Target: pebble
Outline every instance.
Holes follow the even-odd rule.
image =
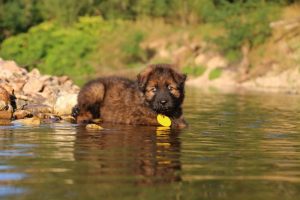
[[[95,124],[87,124],[86,127],[86,129],[90,129],[99,130],[103,130],[104,128],[99,125]]]

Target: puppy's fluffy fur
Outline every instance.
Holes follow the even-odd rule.
[[[186,123],[182,115],[182,110],[181,106],[184,99],[184,86],[186,78],[186,75],[176,72],[171,65],[165,64],[160,64],[158,65],[150,65],[142,72],[137,76],[137,80],[135,81],[119,77],[112,77],[100,78],[91,81],[84,85],[78,96],[78,114],[76,118],[78,123],[87,123],[96,118],[101,118],[104,122],[129,124],[138,125],[145,125],[158,126],[157,117],[158,114],[162,114],[168,116],[172,121],[172,127],[185,127]]]

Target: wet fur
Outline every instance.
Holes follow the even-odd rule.
[[[159,125],[156,119],[157,114],[163,114],[168,116],[171,118],[173,127],[185,127],[186,125],[182,115],[182,110],[181,106],[184,99],[184,84],[186,76],[175,71],[171,65],[153,65],[149,66],[137,76],[137,80],[135,81],[119,77],[109,77],[96,79],[89,82],[82,88],[78,96],[78,113],[76,116],[77,123],[89,123],[92,119],[101,118],[104,122],[115,123],[139,125],[148,125],[157,126]]]

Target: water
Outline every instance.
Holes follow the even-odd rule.
[[[76,126],[65,123],[49,124],[33,127],[20,126],[0,127],[0,199],[53,199],[57,200],[62,199],[175,199],[250,199],[300,199],[300,96],[277,94],[227,94],[198,92],[190,88],[185,104],[185,116],[190,125],[186,130],[177,131],[158,130],[154,127],[114,126],[106,125],[104,131],[88,131]]]

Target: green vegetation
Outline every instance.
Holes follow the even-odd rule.
[[[209,80],[213,80],[218,78],[221,77],[222,73],[222,69],[220,68],[216,68],[212,70],[209,74]]]
[[[101,23],[99,19],[87,18],[89,19],[84,18],[72,27],[65,29],[61,28],[50,22],[46,22],[32,28],[25,34],[21,34],[8,38],[2,43],[2,47],[0,53],[3,58],[15,58],[13,59],[30,69],[36,67],[44,73],[58,75],[69,74],[73,79],[77,80],[81,79],[84,74],[89,74],[93,71],[93,67],[89,64],[90,56],[94,52],[96,41],[95,29],[101,27]]]
[[[182,69],[183,73],[188,74],[186,75],[199,76],[203,75],[206,70],[207,69],[203,66],[187,66]]]
[[[188,28],[196,38],[200,34],[196,30],[202,30],[201,35],[207,36],[205,39],[215,44],[218,48],[230,61],[235,62],[241,58],[241,48],[246,44],[250,49],[265,42],[271,34],[269,23],[280,15],[280,8],[290,4],[296,3],[296,0],[160,0],[83,0],[79,1],[69,0],[0,0],[0,40],[1,44],[0,57],[16,60],[19,64],[30,69],[37,67],[43,72],[57,75],[68,74],[78,82],[84,77],[104,71],[109,68],[120,69],[125,66],[132,67],[149,62],[152,53],[142,47],[142,43],[158,32],[168,37]],[[200,76],[206,69],[199,67],[187,67],[183,70],[189,74]],[[149,19],[154,20],[162,20],[165,26],[156,27],[150,26],[145,23]],[[198,27],[209,27],[210,32],[204,32],[208,29]],[[172,26],[172,31],[166,28]]]
[[[122,43],[122,51],[124,52],[125,56],[125,60],[127,64],[131,64],[133,63],[145,61],[146,58],[144,57],[146,56],[145,51],[142,50],[140,46],[140,43],[143,41],[144,37],[145,37],[143,32],[137,32],[132,35],[129,36],[126,41]]]
[[[224,29],[224,34],[213,38],[212,39],[219,47],[222,52],[226,55],[229,60],[234,61],[238,60],[241,56],[241,48],[244,44],[251,48],[263,43],[271,34],[271,30],[269,26],[270,21],[274,20],[277,16],[279,12],[278,9],[278,4],[272,3],[268,3],[265,1],[255,0],[250,1],[238,1],[235,3],[229,3],[226,1],[221,1],[220,5],[221,5],[216,14],[207,18],[213,23],[220,23],[222,20],[222,25]]]

